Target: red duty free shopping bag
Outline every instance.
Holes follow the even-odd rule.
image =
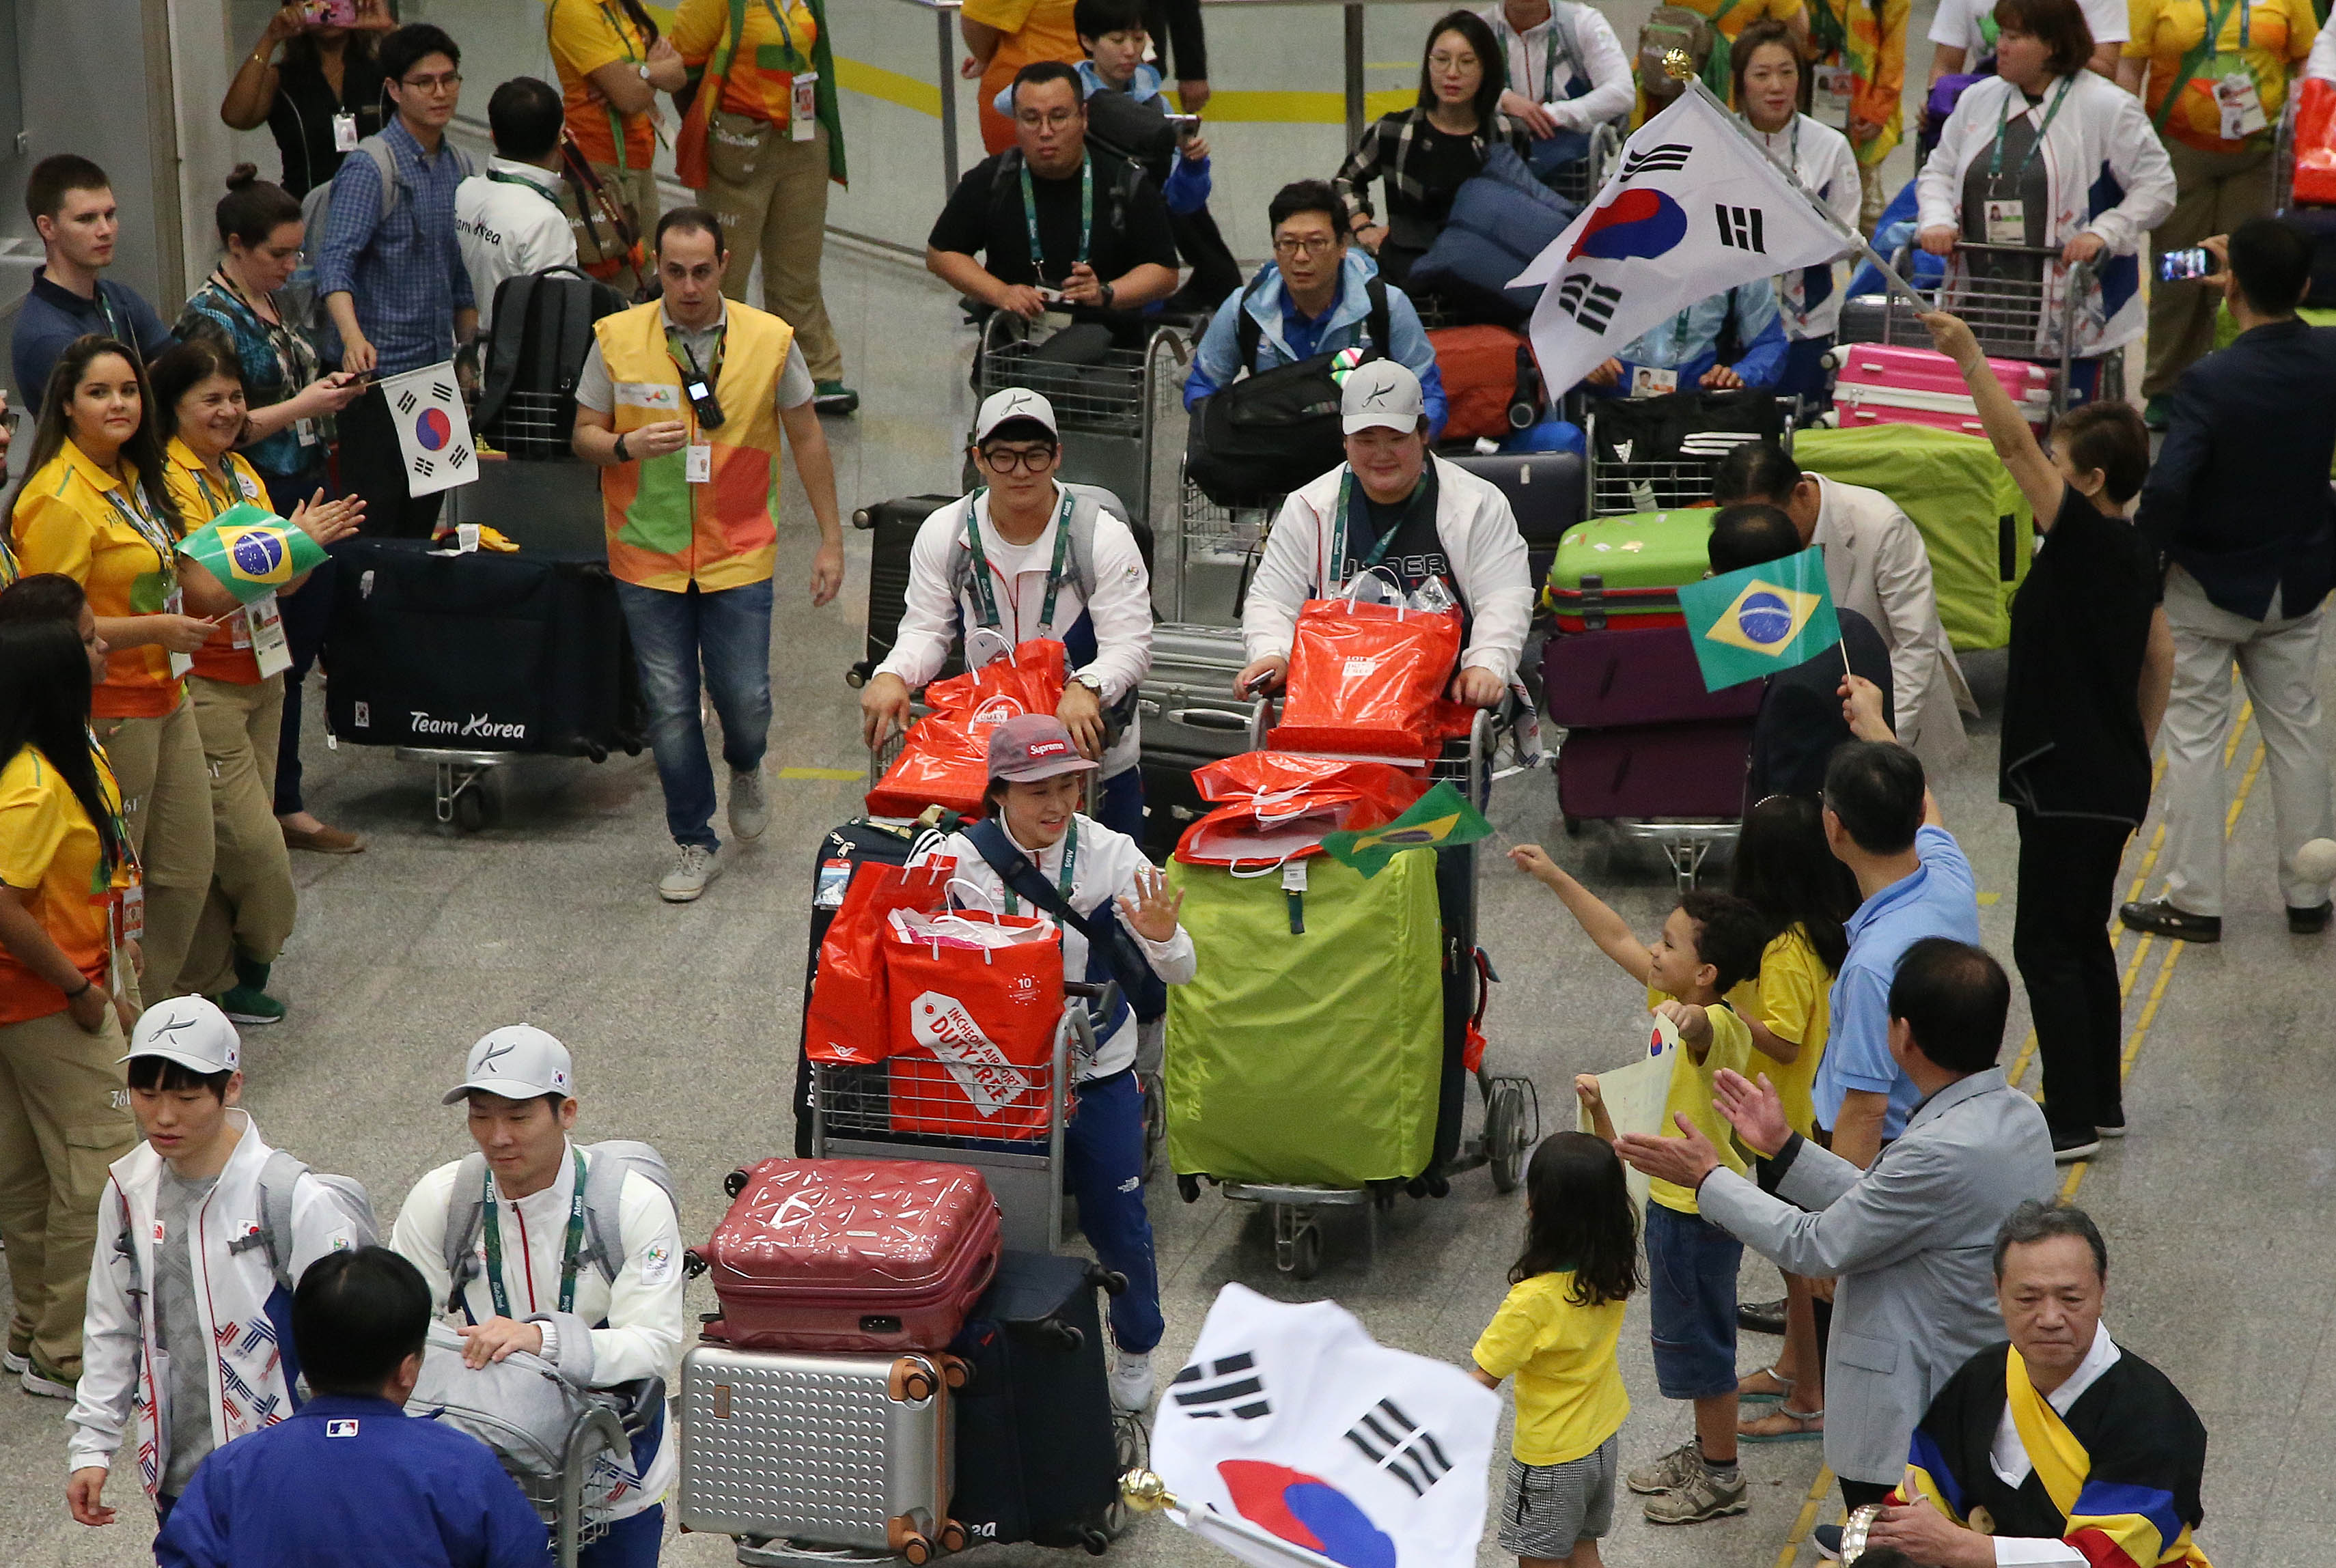
[[[930,710],[982,727],[1029,713],[1053,714],[1057,710],[1067,678],[1067,650],[1060,639],[1032,639],[1017,646],[1010,657],[998,659],[981,667],[929,685],[923,697]]]
[[[889,918],[882,949],[887,979],[889,1031],[894,1049],[889,1066],[892,1130],[992,1138],[1026,1139],[1048,1131],[1048,1069],[1064,1008],[1064,971],[1059,930],[1044,916],[1001,916],[979,911],[930,914],[903,911]]]
[[[908,868],[864,862],[858,866],[822,942],[819,966],[805,1015],[805,1051],[812,1060],[831,1064],[867,1065],[891,1055],[883,947],[889,917],[896,909],[923,912],[945,911],[950,863]]]
[[[1266,738],[1271,750],[1419,760],[1433,757],[1451,735],[1466,733],[1468,710],[1443,697],[1461,657],[1461,623],[1458,615],[1341,599],[1307,600],[1297,619],[1281,719]]]
[[[2296,84],[2297,102],[2292,140],[2293,171],[2292,200],[2301,205],[2336,205],[2336,83],[2308,77]]]
[[[1235,865],[1274,862],[1319,852],[1320,840],[1326,833],[1377,827],[1398,816],[1423,794],[1426,781],[1388,764],[1266,751],[1243,754],[1204,765],[1192,775],[1199,794],[1217,807],[1192,825],[1180,838],[1175,858],[1188,864]]]
[[[1058,639],[1033,639],[1016,648],[1012,657],[928,686],[924,700],[933,712],[910,727],[900,754],[864,800],[870,816],[912,818],[937,805],[971,818],[982,815],[986,783],[988,731],[997,724],[1028,713],[1055,713],[1067,677],[1066,650]]]

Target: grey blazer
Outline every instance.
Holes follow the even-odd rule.
[[[2049,1200],[2057,1187],[2049,1136],[2040,1107],[1993,1067],[1951,1084],[1924,1102],[1867,1172],[1806,1140],[1798,1142],[1773,1196],[1724,1166],[1711,1174],[1698,1193],[1701,1214],[1790,1272],[1838,1278],[1826,1372],[1825,1459],[1842,1477],[1883,1485],[1902,1479],[1912,1433],[1934,1394],[1972,1354],[2004,1337],[1990,1271],[1992,1242],[2002,1220],[2024,1199]]]

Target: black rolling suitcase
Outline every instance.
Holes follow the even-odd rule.
[[[1031,1542],[1041,1545],[1105,1551],[1120,1468],[1097,1293],[1118,1281],[1085,1259],[1008,1251],[1002,1254],[994,1281],[972,1310],[952,1349],[969,1364],[969,1375],[952,1408],[957,1463],[950,1514],[965,1526],[970,1544]]]
[[[325,648],[329,727],[336,738],[355,744],[490,752],[583,755],[599,762],[615,750],[638,753],[646,740],[646,716],[621,608],[605,560],[588,552],[529,550],[514,553],[433,554],[426,541],[359,538],[337,547],[333,625]]]
[[[806,1010],[817,972],[822,944],[853,875],[862,863],[904,865],[913,848],[918,830],[900,830],[862,821],[843,823],[824,836],[815,859],[803,998]],[[799,1027],[794,1104],[795,1122],[794,1153],[797,1159],[813,1156],[812,1072],[805,1048],[807,1024]]]
[[[1507,501],[1528,549],[1533,584],[1544,583],[1562,535],[1582,521],[1587,507],[1586,467],[1580,453],[1467,454],[1446,460],[1500,488]]]

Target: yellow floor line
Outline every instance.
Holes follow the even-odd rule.
[[[776,770],[776,777],[784,781],[826,781],[845,782],[860,780],[867,776],[867,770],[813,766],[784,766]]]
[[[1787,1539],[1776,1557],[1774,1568],[1791,1568],[1797,1556],[1800,1545],[1814,1528],[1819,1513],[1834,1485],[1835,1475],[1828,1466],[1822,1465],[1800,1508]]]

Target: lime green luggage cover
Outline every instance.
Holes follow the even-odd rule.
[[[1804,470],[1885,492],[1915,523],[1928,549],[1941,620],[1953,648],[1961,650],[1999,648],[2009,641],[2010,597],[2028,569],[2033,541],[2031,512],[2012,477],[1985,438],[1914,424],[1889,424],[1848,430],[1812,429],[1796,433],[1792,454]],[[2010,542],[2012,579],[2003,579],[2003,550]]]
[[[1181,919],[1194,940],[1199,966],[1192,982],[1169,988],[1165,1065],[1169,1160],[1174,1172],[1231,1180],[1354,1187],[1374,1180],[1407,1180],[1426,1168],[1433,1152],[1443,1051],[1439,929],[1432,853],[1402,852],[1372,880],[1324,856],[1307,859],[1301,935],[1293,935],[1280,875],[1237,879],[1222,869],[1171,862],[1168,880],[1185,895]]]

